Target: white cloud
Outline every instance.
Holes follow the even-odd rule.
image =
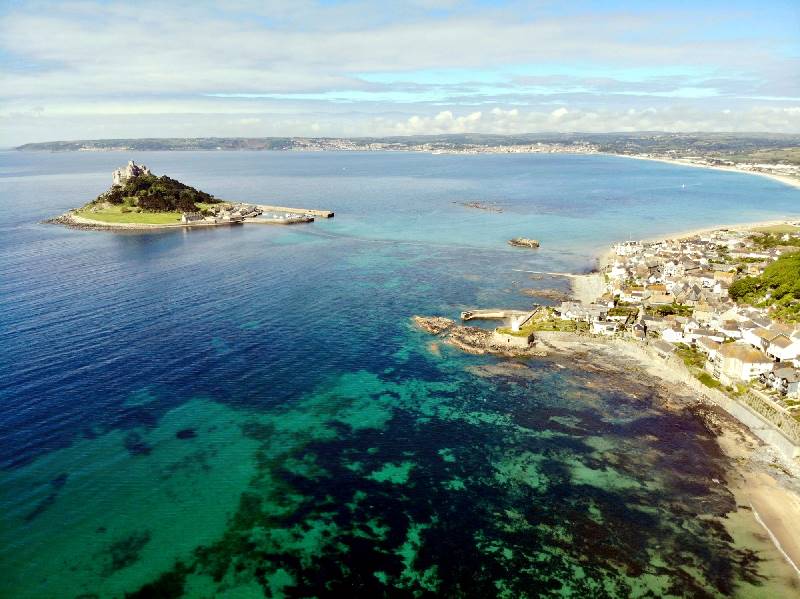
[[[544,132],[669,131],[771,131],[800,132],[800,106],[780,108],[768,107],[758,107],[742,112],[735,113],[729,110],[711,112],[685,107],[677,107],[660,110],[653,107],[640,110],[631,109],[623,111],[569,109],[564,106],[549,112],[521,112],[517,109],[508,110],[494,109],[486,113],[476,112],[457,117],[450,111],[443,111],[432,117],[415,115],[402,121],[392,123],[381,120],[376,121],[377,130],[383,134],[394,132],[404,134],[481,133],[510,134]]]
[[[800,96],[797,58],[788,56],[780,36],[709,35],[713,15],[694,9],[688,14],[655,6],[622,14],[619,10],[577,9],[563,15],[548,2],[495,5],[455,0],[403,0],[379,4],[364,0],[324,3],[307,0],[229,0],[212,4],[187,0],[166,3],[144,0],[133,3],[84,0],[10,4],[0,10],[0,144],[21,143],[30,139],[86,137],[91,130],[119,136],[167,133],[174,135],[226,135],[244,129],[259,135],[368,134],[380,123],[383,132],[437,132],[629,129],[633,127],[797,130],[797,120],[790,109]],[[459,73],[460,79],[438,82],[431,70]],[[233,97],[238,94],[277,95],[281,97]],[[387,83],[395,73],[401,83]]]

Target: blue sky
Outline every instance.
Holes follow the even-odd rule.
[[[57,2],[0,0],[0,146],[53,139],[160,136],[371,135],[465,132],[487,132],[687,130],[800,132],[800,2],[780,1],[639,2],[601,1],[400,0],[393,2],[327,0],[122,2],[83,0]]]

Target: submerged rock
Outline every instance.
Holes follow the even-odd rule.
[[[534,297],[539,297],[555,301],[566,301],[570,299],[571,295],[559,289],[547,288],[542,289],[530,288],[524,288],[519,290],[523,295]]]
[[[502,213],[503,209],[495,205],[491,205],[476,201],[471,201],[469,202],[462,202],[461,205],[467,208],[482,210],[493,212]]]

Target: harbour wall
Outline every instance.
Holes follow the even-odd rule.
[[[260,205],[259,203],[258,208],[268,212],[284,212],[302,214],[311,214],[311,215],[323,218],[334,218],[334,211],[302,208],[292,208],[283,206],[267,205]]]

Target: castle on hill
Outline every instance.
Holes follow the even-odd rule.
[[[127,167],[121,167],[115,170],[112,176],[113,186],[122,186],[131,178],[143,175],[150,175],[151,173],[149,169],[144,165],[138,165],[132,160],[128,162]]]

